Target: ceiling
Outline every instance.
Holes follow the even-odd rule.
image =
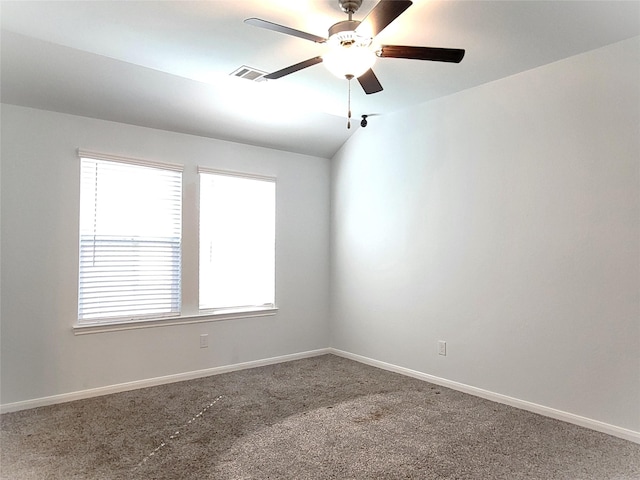
[[[348,82],[334,77],[320,64],[280,79],[258,82],[232,77],[230,73],[244,65],[269,73],[322,54],[324,45],[244,24],[245,18],[256,17],[325,37],[331,25],[346,18],[336,0],[215,0],[197,1],[1,1],[1,102],[227,140],[330,158],[359,127],[359,120],[346,129]],[[380,58],[373,68],[385,91],[366,96],[356,81],[352,82],[352,115],[390,113],[635,36],[640,35],[640,1],[554,1],[415,0],[413,5],[375,38],[379,43],[467,49],[461,64]],[[365,0],[353,19],[360,20],[376,5],[378,0]]]

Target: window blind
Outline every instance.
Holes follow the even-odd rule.
[[[130,163],[123,159],[104,159],[81,157],[79,300],[78,315],[79,323],[97,323],[132,320],[143,317],[155,317],[180,314],[181,296],[181,246],[182,174],[174,165],[163,168],[157,164],[144,165],[137,161]]]

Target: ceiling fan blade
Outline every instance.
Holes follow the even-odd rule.
[[[422,60],[458,63],[462,60],[465,54],[465,49],[459,49],[442,48],[424,47],[402,46],[388,45],[383,45],[377,54],[379,57],[394,58],[400,58]]]
[[[369,35],[373,37],[377,35],[400,15],[414,3],[409,0],[381,0],[369,13],[356,29],[357,33]]]
[[[318,56],[280,70],[269,74],[264,76],[263,78],[268,79],[278,79],[282,77],[296,72],[303,69],[317,64],[322,62],[323,60],[321,56]]]
[[[243,21],[245,23],[254,26],[290,35],[312,41],[318,43],[325,43],[327,39],[319,36],[277,24],[264,20],[256,18],[249,18]]]
[[[380,83],[373,71],[370,69],[358,78],[359,82],[366,94],[370,94],[377,93],[383,90],[383,88]]]

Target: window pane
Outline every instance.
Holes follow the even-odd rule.
[[[273,306],[275,302],[275,181],[220,174],[200,173],[200,288],[199,303],[200,309],[211,309],[256,306]]]
[[[99,319],[122,317],[156,316],[180,313],[180,304],[182,172],[116,162],[81,158],[80,249],[79,290],[79,320],[93,322]]]

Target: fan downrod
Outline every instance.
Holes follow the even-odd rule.
[[[362,0],[338,0],[339,5],[344,12],[350,15],[354,14],[360,7],[362,3]]]

